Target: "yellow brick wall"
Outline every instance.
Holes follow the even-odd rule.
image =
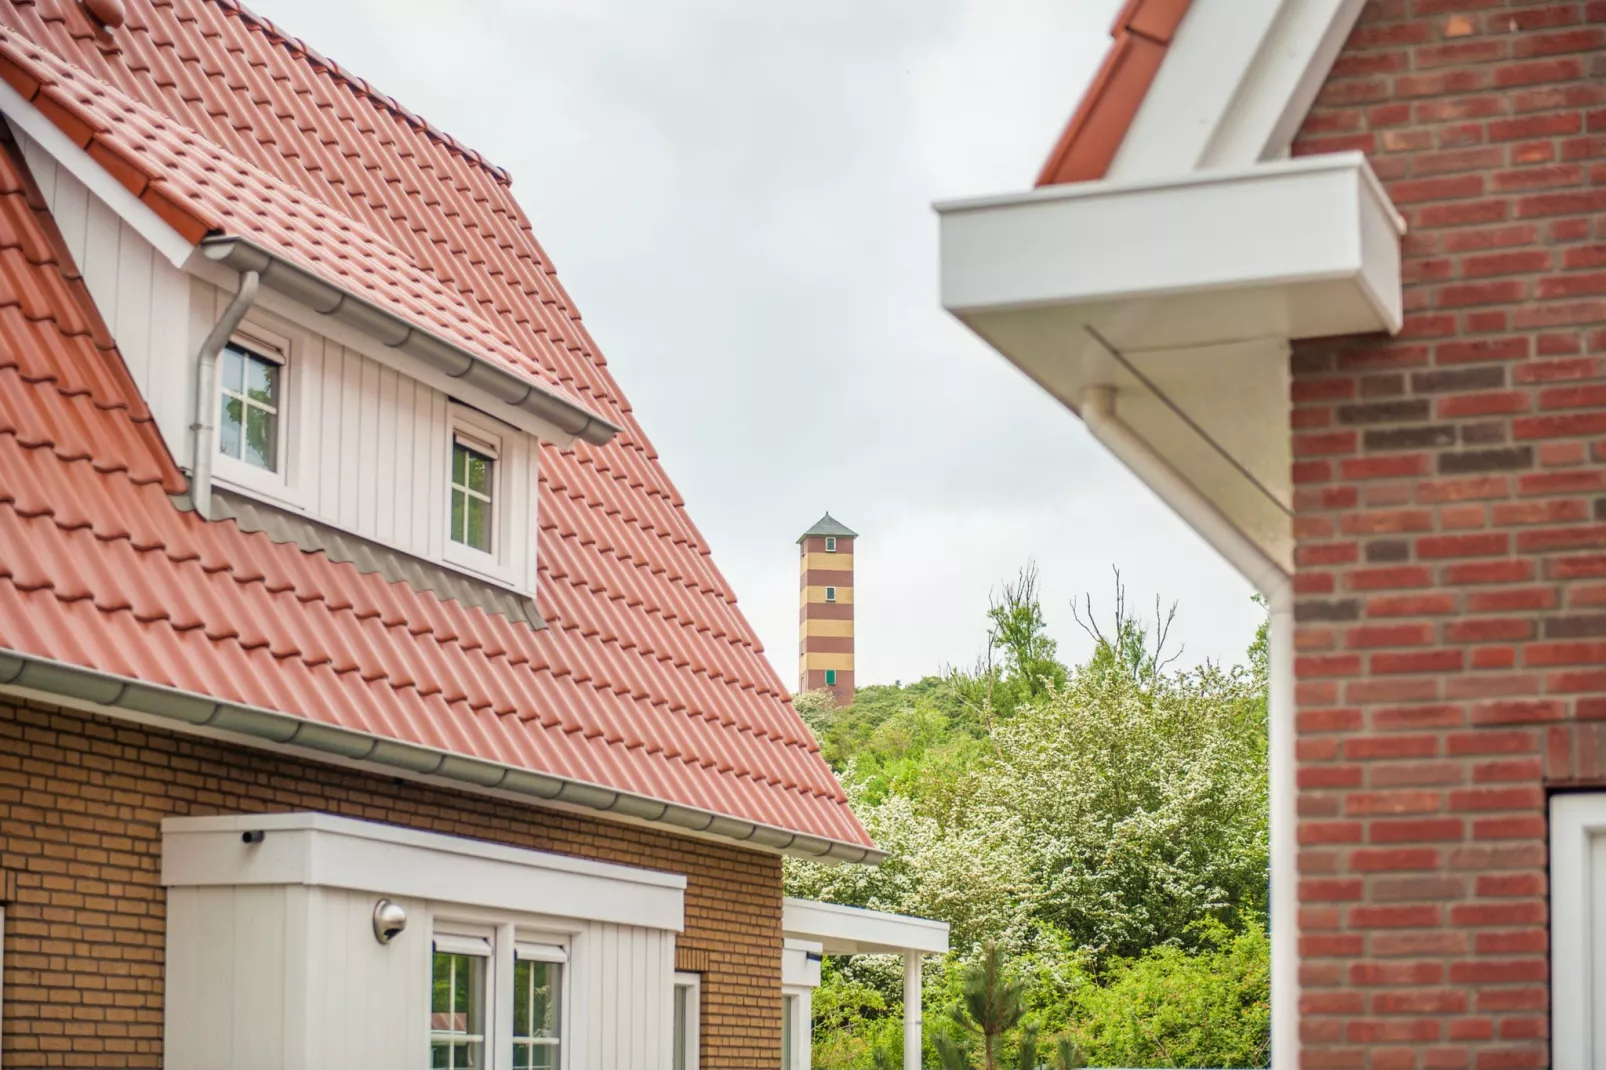
[[[1,1062],[7,1067],[160,1067],[165,899],[160,882],[160,822],[166,816],[313,810],[686,875],[686,932],[680,937],[680,962],[708,969],[703,978],[702,1065],[710,1070],[770,1070],[779,1065],[781,868],[779,857],[652,830],[478,797],[62,710],[0,700],[0,891],[15,896],[6,906]]]

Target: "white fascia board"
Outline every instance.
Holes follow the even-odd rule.
[[[1103,330],[1099,309],[1122,322],[1146,321],[1169,310],[1137,306],[1167,297],[1207,295],[1212,303],[1227,290],[1255,296],[1255,308],[1235,311],[1230,323],[1183,322],[1163,341],[1113,338],[1140,347],[1201,345],[1247,337],[1351,333],[1398,329],[1401,320],[1398,247],[1379,248],[1378,233],[1397,237],[1405,227],[1362,154],[1348,153],[1258,164],[1245,170],[1201,173],[1161,180],[1073,184],[1012,195],[939,204],[943,307],[960,316],[1044,307],[1088,307],[1088,323]],[[1367,306],[1335,319],[1323,295],[1307,293],[1310,285],[1332,282],[1357,292]],[[1197,303],[1180,309],[1196,317]]]
[[[1364,4],[1364,0],[1193,0],[1107,174],[1110,180],[1126,180],[1220,168],[1242,168],[1261,161],[1282,158]]]
[[[1170,43],[1162,63],[1120,145],[1105,178],[1118,181],[1194,172],[1235,100],[1279,14],[1291,0],[1192,0]]]
[[[169,818],[163,820],[162,884],[168,887],[295,885],[333,887],[489,909],[530,913],[675,931],[683,929],[684,876],[315,813]],[[261,842],[245,843],[244,833],[262,831]]]
[[[0,79],[0,110],[9,122],[25,133],[147,241],[175,267],[183,267],[196,247],[163,220],[76,144],[53,122],[7,83]]]
[[[949,927],[946,922],[787,897],[784,901],[782,929],[786,938],[816,941],[830,954],[890,953],[916,952],[943,954],[949,950]]]
[[[1232,167],[1284,157],[1365,5],[1365,0],[1285,0],[1278,18],[1241,85],[1239,93],[1218,124],[1215,135],[1196,165],[1203,168]]]

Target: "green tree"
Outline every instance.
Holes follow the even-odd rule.
[[[961,978],[961,995],[950,1010],[951,1019],[961,1029],[980,1040],[984,1070],[997,1070],[1001,1044],[1005,1035],[1019,1027],[1026,1012],[1025,987],[1020,978],[1007,968],[1003,952],[993,940],[983,945],[978,961],[966,968]]]

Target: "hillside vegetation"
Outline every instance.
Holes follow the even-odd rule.
[[[877,868],[787,862],[787,894],[945,920],[952,926],[952,954],[926,963],[926,1065],[938,1066],[937,1040],[946,1036],[947,1059],[971,1041],[952,1014],[968,967],[994,944],[1025,991],[1026,1017],[1004,1040],[1005,1066],[1016,1066],[1021,1036],[1036,1036],[1043,1051],[1070,1037],[1089,1066],[1263,1066],[1268,1058],[1266,659],[1264,628],[1239,666],[1176,669],[1165,636],[1175,610],[1145,622],[1131,613],[1117,574],[1114,620],[1097,623],[1090,602],[1076,617],[1095,639],[1086,664],[1065,666],[1043,622],[1035,569],[1028,567],[992,599],[983,654],[975,665],[908,684],[862,687],[853,706],[833,709],[827,692],[798,696],[798,705],[887,861]],[[889,957],[828,958],[816,998],[815,1065],[825,1070],[897,1065],[901,1044],[901,965]]]

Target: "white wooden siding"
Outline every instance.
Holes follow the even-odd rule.
[[[373,541],[447,565],[450,441],[448,396],[390,367],[258,306],[248,313],[243,329],[256,325],[291,340],[287,398],[280,431],[288,445],[286,484],[278,502]],[[195,352],[234,294],[177,269],[36,143],[19,133],[25,156],[80,271],[175,459],[187,471],[191,463]],[[491,578],[525,592],[533,592],[536,575],[536,448],[529,433],[505,426],[502,445],[503,479],[496,508],[500,515],[497,570]],[[230,486],[226,473],[218,473],[219,485]]]
[[[166,442],[177,458],[187,458],[193,371],[185,354],[193,352],[188,336],[190,288],[188,277],[173,265],[25,133],[14,130],[28,164],[71,254],[137,385],[150,407]]]
[[[378,1070],[427,1065],[431,934],[428,920],[432,911],[454,912],[452,906],[402,899],[410,924],[390,945],[379,945],[371,933],[375,893],[295,885],[170,887],[168,905],[165,1045],[167,1070],[205,1070],[224,1065],[243,1070]],[[607,923],[572,923],[564,1052],[566,1070],[668,1070],[671,1060],[675,933]]]

